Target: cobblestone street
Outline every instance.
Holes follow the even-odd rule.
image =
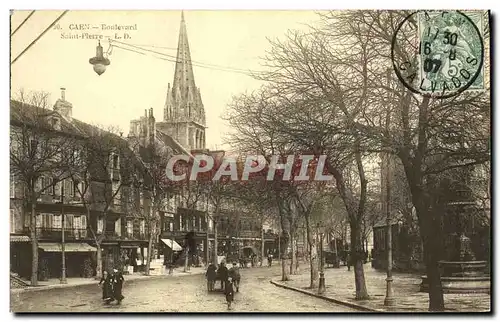
[[[125,298],[121,305],[112,304],[107,306],[101,302],[101,289],[96,285],[84,285],[61,289],[42,290],[34,292],[22,292],[11,295],[11,311],[16,312],[227,312],[225,298],[222,293],[207,294],[206,283],[203,275],[191,275],[187,276],[168,277],[157,279],[144,279],[125,282],[124,289]],[[232,312],[344,312],[355,310],[306,295],[276,287],[269,282],[272,279],[279,279],[280,267],[277,265],[271,268],[266,267],[245,269],[241,270],[242,278],[240,293],[236,293],[233,305]]]

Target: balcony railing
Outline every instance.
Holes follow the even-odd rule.
[[[58,240],[62,239],[62,228],[37,228],[37,233],[38,237],[52,239],[56,239]],[[65,239],[85,239],[89,236],[87,229],[83,228],[65,228],[64,233]]]
[[[206,229],[202,228],[194,227],[195,228],[187,227],[182,227],[178,229],[174,229],[174,231],[187,232],[193,231],[199,233],[206,233]],[[210,230],[209,233],[212,233],[213,231],[213,229],[208,229]],[[171,231],[169,230],[163,230],[166,231]]]
[[[126,232],[124,235],[124,237],[128,239],[139,240],[146,240],[147,238],[147,237],[146,233],[137,233],[139,232],[130,233]]]

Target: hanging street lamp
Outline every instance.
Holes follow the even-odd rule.
[[[99,76],[105,72],[107,66],[110,65],[110,60],[104,57],[103,54],[103,48],[100,43],[100,40],[97,47],[96,48],[96,56],[94,57],[89,59],[89,63],[93,65],[93,69]]]

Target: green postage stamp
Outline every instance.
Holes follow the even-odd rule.
[[[417,19],[419,43],[419,90],[424,93],[437,93],[452,92],[460,89],[475,90],[484,90],[484,66],[483,62],[484,56],[484,11],[470,11],[466,12],[454,11],[422,11],[417,13]]]

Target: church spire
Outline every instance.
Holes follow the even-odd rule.
[[[204,149],[206,144],[205,139],[205,112],[199,88],[197,88],[195,83],[185,20],[183,11],[182,11],[178,42],[177,55],[175,65],[174,78],[172,86],[168,85],[167,92],[167,96],[164,109],[164,121],[157,127],[159,131],[163,131],[179,142],[184,147],[189,150],[198,149]]]
[[[177,101],[186,102],[188,98],[188,93],[192,91],[196,91],[196,87],[194,79],[194,75],[192,66],[190,50],[188,41],[186,25],[184,18],[184,13],[182,10],[178,44],[176,62],[173,85],[172,88],[174,96],[180,95],[180,97],[175,97]]]

